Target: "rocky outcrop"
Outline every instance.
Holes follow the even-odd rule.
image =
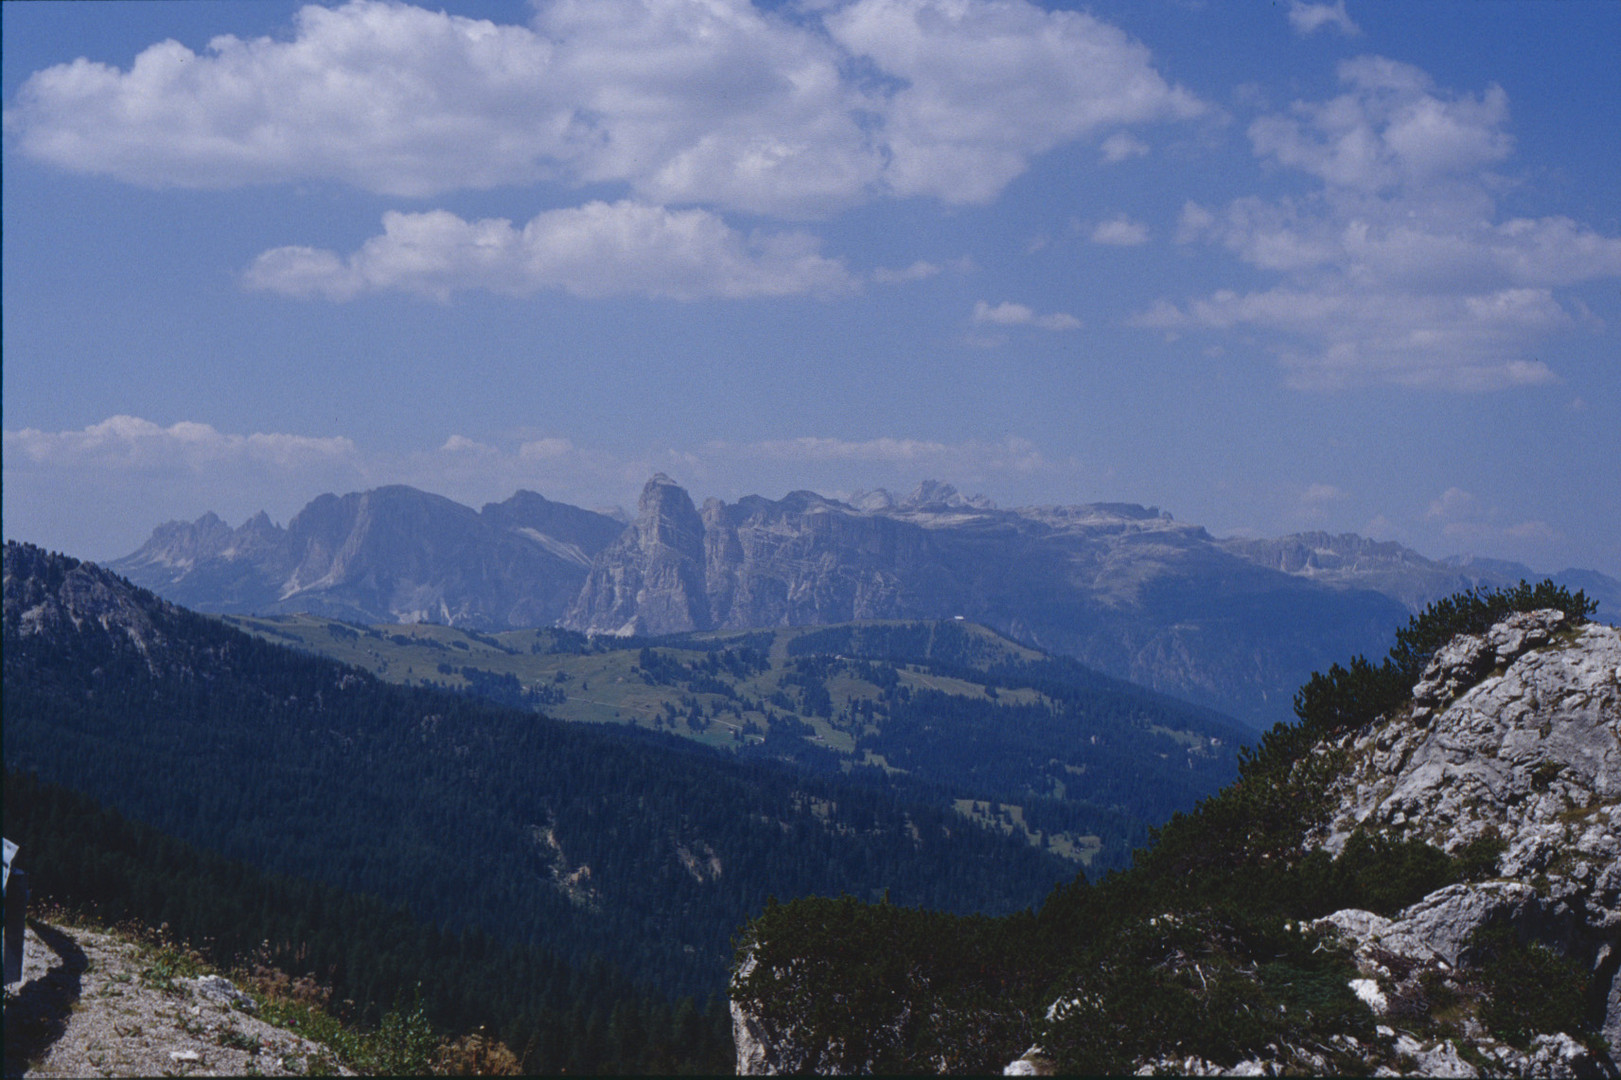
[[[1467,1014],[1451,1037],[1425,1041],[1397,1030],[1404,1004],[1443,986],[1465,996],[1481,931],[1497,929],[1545,947],[1591,974],[1593,1009],[1602,1014],[1600,1033],[1611,1047],[1621,1045],[1621,729],[1621,630],[1593,623],[1568,632],[1563,612],[1550,610],[1512,614],[1482,635],[1460,635],[1436,652],[1414,690],[1414,703],[1340,742],[1351,764],[1329,788],[1338,810],[1305,843],[1338,852],[1358,829],[1418,839],[1455,855],[1482,837],[1496,838],[1502,846],[1492,880],[1441,888],[1389,918],[1353,908],[1334,912],[1312,926],[1351,947],[1360,975],[1350,986],[1382,1022],[1377,1031],[1388,1046],[1364,1048],[1370,1061],[1392,1052],[1396,1063],[1385,1075],[1578,1077],[1617,1075],[1615,1062],[1560,1031],[1539,1032],[1525,1049],[1500,1042]],[[1223,1068],[1206,1063],[1173,1063],[1177,1072],[1260,1076],[1279,1067],[1276,1057]]]
[[[1337,851],[1358,827],[1418,838],[1454,854],[1484,836],[1498,837],[1503,848],[1495,869],[1501,880],[1440,890],[1387,921],[1365,912],[1339,912],[1325,920],[1356,948],[1360,960],[1391,996],[1402,993],[1425,974],[1467,962],[1466,948],[1478,929],[1505,926],[1522,939],[1541,942],[1592,972],[1603,1007],[1602,1035],[1615,1047],[1621,1039],[1621,818],[1621,630],[1595,623],[1564,633],[1562,612],[1541,611],[1512,615],[1483,635],[1461,635],[1437,652],[1415,689],[1413,706],[1344,741],[1352,764],[1332,788],[1340,809],[1311,843]],[[1375,958],[1383,952],[1413,962],[1399,978]]]
[[[151,617],[151,612],[133,599],[122,582],[96,565],[53,554],[31,545],[6,542],[3,577],[5,634],[8,638],[59,637],[66,631],[95,631],[132,646],[144,656],[165,639]]]
[[[661,472],[647,483],[639,501],[637,518],[598,558],[565,619],[565,624],[618,634],[666,633],[705,629],[713,626],[705,585],[705,527],[688,494]]]
[[[28,930],[28,960],[22,981],[5,989],[5,1075],[43,1077],[123,1076],[355,1075],[328,1047],[261,1019],[257,1000],[220,974],[165,978],[154,964],[153,948],[113,931],[36,923]]]

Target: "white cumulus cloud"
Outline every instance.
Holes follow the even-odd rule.
[[[1100,146],[1104,159],[1107,163],[1115,164],[1133,157],[1146,156],[1150,151],[1148,144],[1126,132],[1119,132],[1104,139]]]
[[[387,212],[382,231],[348,256],[306,247],[280,247],[261,254],[243,275],[246,286],[296,296],[319,296],[341,301],[371,292],[402,291],[443,299],[460,290],[479,289],[520,297],[555,287],[585,298],[627,294],[684,300],[845,293],[856,287],[842,262],[819,255],[815,238],[799,233],[742,235],[711,212],[698,209],[676,210],[627,201],[545,211],[519,229],[506,219],[467,221],[443,209],[421,213]]]
[[[1008,300],[994,306],[981,300],[976,302],[972,317],[975,323],[1005,326],[1033,326],[1054,331],[1074,330],[1083,326],[1081,320],[1067,313],[1052,313],[1039,316],[1031,307]]]
[[[622,183],[643,200],[790,216],[816,216],[886,194],[968,203],[988,201],[1044,151],[1102,130],[1194,116],[1204,105],[1156,72],[1149,51],[1110,24],[1083,13],[1045,10],[1025,0],[858,0],[820,10],[763,10],[744,0],[543,0],[529,26],[502,24],[378,0],[353,0],[337,7],[304,6],[287,39],[218,37],[199,53],[171,40],[145,48],[127,70],[86,57],[36,72],[23,82],[5,116],[6,131],[25,155],[68,169],[155,187],[219,188],[325,178],[386,195],[420,197],[457,190],[543,183]],[[1134,152],[1131,144],[1111,141],[1105,155]]]
[[[909,266],[902,269],[877,268],[871,272],[871,279],[880,284],[898,284],[925,279],[938,275],[943,270],[940,265],[924,260],[917,260]]]
[[[1113,246],[1135,246],[1147,243],[1149,236],[1147,226],[1122,214],[1111,219],[1101,222],[1092,230],[1091,240],[1095,243]]]
[[[1332,27],[1342,34],[1348,36],[1358,36],[1362,32],[1347,13],[1344,0],[1337,0],[1333,3],[1311,3],[1304,0],[1290,0],[1287,19],[1298,34],[1309,35],[1325,27]]]
[[[4,524],[6,537],[34,542],[86,558],[109,559],[134,551],[158,523],[179,518],[191,520],[211,509],[239,521],[264,508],[286,517],[316,492],[366,486],[367,461],[351,439],[269,432],[244,434],[220,431],[208,423],[186,421],[165,425],[130,415],[117,415],[79,429],[49,431],[31,427],[3,431]]]
[[[1493,173],[1512,153],[1506,94],[1495,85],[1476,95],[1444,92],[1418,68],[1379,57],[1360,57],[1340,65],[1345,92],[1323,103],[1302,103],[1255,121],[1248,132],[1256,155],[1315,178],[1320,186],[1303,195],[1278,199],[1240,198],[1217,210],[1189,201],[1182,210],[1176,241],[1217,243],[1253,267],[1279,275],[1278,285],[1244,293],[1226,289],[1179,304],[1163,299],[1133,319],[1139,325],[1179,332],[1190,329],[1260,331],[1295,385],[1327,388],[1372,381],[1472,392],[1554,382],[1558,376],[1537,355],[1548,339],[1589,322],[1584,309],[1567,310],[1554,290],[1575,283],[1621,275],[1621,237],[1608,237],[1567,217],[1496,219]]]

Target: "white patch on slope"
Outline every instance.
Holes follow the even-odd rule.
[[[519,527],[515,531],[538,544],[549,553],[559,558],[588,569],[592,564],[592,560],[577,545],[564,542],[530,527]]]

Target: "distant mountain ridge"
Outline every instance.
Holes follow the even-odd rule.
[[[478,629],[552,625],[593,633],[637,634],[962,616],[1049,651],[1073,656],[1100,670],[1264,725],[1289,716],[1293,692],[1312,671],[1351,654],[1382,652],[1390,626],[1429,601],[1473,585],[1502,585],[1516,580],[1514,564],[1432,561],[1395,543],[1310,532],[1273,540],[1221,539],[1154,508],[1114,503],[1005,509],[932,480],[904,498],[879,489],[839,501],[806,491],[698,505],[674,480],[660,473],[647,482],[631,523],[522,492],[479,511],[402,486],[316,499],[281,530],[261,514],[234,531],[210,513],[194,523],[161,525],[142,549],[108,566],[139,584],[196,610],[222,614],[315,614],[363,623],[430,621]],[[1554,580],[1587,589],[1610,612],[1621,602],[1621,583],[1592,572],[1567,571]]]
[[[1456,555],[1433,561],[1395,542],[1374,540],[1350,533],[1338,534],[1316,531],[1269,539],[1230,538],[1219,542],[1224,549],[1256,564],[1331,585],[1370,588],[1399,601],[1415,614],[1434,600],[1471,588],[1494,588],[1547,578],[1571,589],[1583,589],[1609,615],[1621,608],[1621,581],[1591,570],[1567,569],[1554,574],[1542,574],[1519,562]]]
[[[624,529],[621,521],[523,491],[477,512],[443,497],[398,485],[343,496],[321,495],[281,529],[262,512],[234,531],[211,512],[193,523],[172,522],[158,527],[141,550],[107,565],[111,570],[182,605],[211,614],[272,614],[306,612],[361,622],[437,622],[478,627],[548,625],[556,621],[576,595],[596,554]]]

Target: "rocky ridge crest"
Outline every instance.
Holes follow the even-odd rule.
[[[548,500],[527,490],[477,511],[436,495],[397,485],[341,496],[326,494],[312,501],[283,528],[261,512],[234,531],[211,512],[191,523],[172,522],[158,527],[142,549],[108,564],[110,569],[193,610],[216,614],[282,614],[302,612],[361,622],[436,622],[480,628],[550,625],[573,603],[596,555],[622,532],[624,525],[611,517]]]
[[[730,504],[712,498],[696,509],[685,491],[661,474],[647,484],[633,525],[599,554],[561,626],[589,633],[654,635],[687,631],[965,617],[1048,651],[1069,655],[1109,674],[1259,722],[1281,717],[1293,686],[1328,657],[1370,647],[1403,611],[1394,601],[1372,592],[1330,587],[1264,567],[1223,550],[1205,530],[1152,508],[1114,503],[1006,510],[931,480],[904,499],[883,491],[858,493],[849,503],[798,490],[776,501],[752,495]]]
[[[1420,993],[1423,980],[1470,963],[1473,935],[1484,929],[1502,927],[1581,963],[1602,991],[1602,1035],[1612,1047],[1621,1046],[1621,729],[1621,630],[1593,623],[1569,632],[1559,610],[1512,614],[1482,635],[1460,635],[1436,653],[1415,689],[1412,706],[1341,742],[1353,763],[1330,788],[1339,808],[1325,828],[1307,841],[1337,853],[1358,828],[1424,840],[1452,854],[1485,836],[1501,841],[1495,880],[1441,889],[1389,919],[1358,910],[1336,912],[1320,922],[1351,944],[1370,986],[1364,998],[1376,1014],[1389,1014],[1394,1001]],[[1485,1040],[1477,1025],[1464,1024],[1459,1035],[1506,1072],[1526,1075],[1603,1074],[1600,1064],[1565,1033],[1542,1033],[1531,1055]],[[1473,1066],[1449,1065],[1449,1075],[1477,1075]],[[1438,1059],[1425,1067],[1441,1072]]]
[[[91,563],[51,555],[32,545],[7,542],[3,576],[5,632],[22,637],[59,636],[67,630],[82,631],[91,626],[112,637],[127,642],[144,656],[164,641],[149,612],[132,599],[127,588],[115,576]],[[172,605],[159,601],[160,610],[172,610]]]

